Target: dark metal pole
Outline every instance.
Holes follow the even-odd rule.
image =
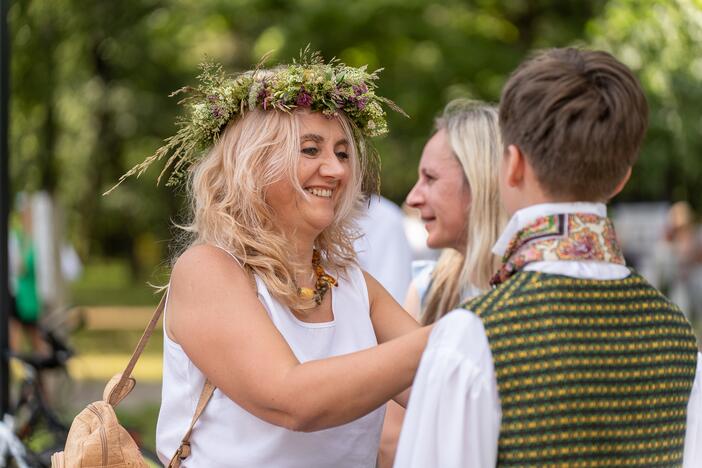
[[[8,115],[9,91],[9,57],[10,49],[7,17],[10,0],[0,0],[0,417],[9,411],[9,382],[8,351],[9,347],[8,332],[8,327],[10,312],[9,293],[8,244],[9,224],[8,220],[10,191],[9,184]]]

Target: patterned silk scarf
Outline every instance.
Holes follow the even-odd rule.
[[[489,282],[494,286],[500,284],[529,263],[541,261],[597,261],[624,265],[625,261],[617,240],[611,219],[593,214],[576,213],[572,214],[558,214],[541,217],[518,232],[511,241],[502,259],[502,266]]]

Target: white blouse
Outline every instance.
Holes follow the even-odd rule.
[[[193,430],[191,441],[191,455],[183,462],[183,467],[216,467],[337,468],[375,467],[384,412],[382,407],[363,417],[342,426],[310,433],[296,432],[267,423],[243,409],[219,390],[215,390],[213,396]],[[338,278],[339,286],[331,289],[334,320],[326,323],[308,323],[298,320],[288,309],[273,298],[262,281],[256,277],[259,298],[272,321],[283,336],[300,362],[321,359],[357,351],[375,346],[377,342],[369,314],[369,302],[365,279],[360,268],[352,267]],[[162,400],[157,428],[157,451],[162,462],[167,463],[175,451],[190,424],[205,378],[190,360],[181,347],[164,333],[164,358]],[[164,332],[167,315],[167,309],[164,313]]]
[[[471,313],[453,311],[440,320],[434,327],[415,379],[399,442],[394,467],[399,468],[481,468],[496,465],[501,413],[501,409],[491,352],[481,320]],[[687,419],[683,466],[687,468],[702,468],[702,352],[697,359],[696,374],[687,410]],[[531,263],[524,269],[581,278],[600,279],[620,279],[629,275],[630,271],[624,266],[610,263],[561,261]],[[538,205],[516,212],[493,251],[500,256],[515,233],[537,217],[549,214],[571,212],[584,212],[606,216],[606,207],[601,204],[578,203]]]

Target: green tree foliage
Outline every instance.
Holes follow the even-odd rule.
[[[338,0],[324,1],[298,0],[287,3],[257,38],[254,47],[255,56],[274,48],[276,58],[287,59],[308,42],[328,56],[336,56],[352,65],[369,64],[370,68],[385,67],[381,77],[381,91],[400,105],[410,116],[410,120],[394,114],[390,118],[391,135],[377,143],[383,159],[383,194],[400,203],[416,179],[416,169],[423,146],[430,135],[434,119],[448,101],[456,97],[467,97],[497,102],[502,84],[508,74],[531,48],[565,45],[582,36],[585,22],[597,12],[602,2],[560,1],[520,1],[502,0],[429,2],[422,0],[361,0],[353,2]]]
[[[54,194],[65,208],[74,240],[83,254],[132,254],[139,237],[152,230],[166,236],[168,226],[163,222],[178,205],[172,196],[151,196],[144,183],[115,197],[102,199],[100,195],[132,162],[151,152],[171,129],[175,105],[164,98],[168,89],[175,88],[190,76],[190,66],[181,66],[179,48],[166,46],[186,18],[181,16],[175,24],[157,21],[161,3],[148,1],[98,2],[75,0],[19,1],[11,4],[10,19],[13,35],[12,39],[11,164],[15,191],[42,189]],[[139,263],[134,255],[130,255],[136,271]]]
[[[380,90],[406,110],[411,118],[390,116],[391,135],[376,142],[383,159],[383,194],[400,203],[416,178],[416,165],[436,115],[450,99],[461,96],[495,102],[510,71],[534,48],[590,43],[611,50],[636,70],[648,92],[652,108],[651,129],[638,169],[623,199],[692,198],[702,207],[702,196],[697,190],[702,174],[699,108],[702,102],[699,84],[702,73],[700,0],[639,1],[635,0],[442,0],[121,0],[117,2],[86,0],[14,0],[10,10],[12,37],[12,172],[14,187],[44,188],[54,192],[66,210],[74,242],[92,256],[131,253],[136,271],[149,232],[161,240],[171,237],[168,219],[182,220],[183,193],[165,187],[153,188],[158,166],[138,180],[130,180],[108,197],[99,196],[127,169],[153,152],[175,129],[176,101],[167,97],[170,92],[194,81],[198,64],[207,55],[231,70],[250,68],[271,50],[270,63],[290,60],[308,43],[329,58],[335,56],[351,64],[385,69],[381,75]]]

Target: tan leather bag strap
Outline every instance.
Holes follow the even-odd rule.
[[[153,314],[151,319],[139,341],[130,359],[117,384],[112,388],[106,401],[114,407],[120,402],[123,397],[123,392],[129,385],[134,386],[130,382],[131,374],[136,364],[153,332],[158,321],[164,310],[167,295],[167,291],[163,295],[156,309]]]
[[[190,454],[190,439],[194,425],[200,417],[211,397],[216,387],[207,379],[199,398],[199,400],[189,428],[183,438],[179,447],[169,463],[168,468],[178,468],[183,460],[187,458]]]
[[[190,439],[194,427],[212,396],[216,387],[207,379],[202,390],[190,425],[182,440],[180,445],[171,459],[167,468],[179,468],[182,461],[186,459],[191,453],[190,444]],[[133,356],[124,373],[131,372],[137,359],[141,353],[153,330],[155,325],[163,310],[165,303],[165,293],[160,304],[144,334],[146,338],[142,337]],[[248,272],[254,290],[258,296],[258,290],[255,278],[251,272]],[[124,385],[128,385],[127,378],[123,377],[125,381]],[[141,344],[143,339],[144,345]]]

